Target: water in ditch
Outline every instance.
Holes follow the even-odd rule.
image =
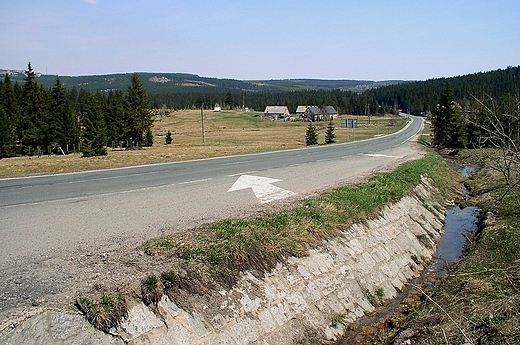
[[[412,285],[422,285],[426,288],[431,287],[435,280],[444,277],[448,272],[450,267],[461,258],[466,240],[466,235],[477,230],[477,225],[480,209],[475,206],[469,206],[463,207],[464,202],[447,210],[444,231],[444,233],[439,242],[431,264],[423,273],[419,278],[415,279],[412,283],[405,287],[398,297],[387,302],[384,306],[379,308],[370,316],[366,316],[347,326],[344,337],[336,343],[340,345],[361,344],[370,341],[382,327],[393,327],[388,322],[389,318],[395,313],[400,311],[402,301],[413,293],[417,293]],[[480,168],[476,166],[463,166],[458,171],[466,177]],[[465,201],[469,200],[470,196],[466,186],[462,183],[462,188],[465,194]]]

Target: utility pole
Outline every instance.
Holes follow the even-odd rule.
[[[201,102],[201,112],[202,128],[202,142],[205,143],[205,138],[204,121],[203,109],[204,107],[204,102]]]

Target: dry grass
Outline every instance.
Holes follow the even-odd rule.
[[[109,148],[107,156],[86,158],[75,152],[66,156],[17,157],[0,160],[0,176],[4,177],[9,176],[76,171],[185,160],[295,148],[305,146],[305,133],[308,123],[299,121],[294,122],[272,121],[264,117],[259,112],[241,113],[226,111],[219,113],[204,111],[205,142],[202,142],[201,117],[200,110],[173,111],[167,116],[156,116],[154,127],[154,146],[137,151],[129,151]],[[404,122],[394,116],[372,117],[369,125],[366,117],[358,117],[359,129],[340,129],[340,119],[333,121],[337,143],[369,138],[378,135],[392,133],[400,129]],[[327,122],[320,122],[315,124],[319,130],[318,142],[323,144]],[[165,146],[165,134],[169,129],[172,133],[173,143]],[[351,118],[354,116],[342,116]]]

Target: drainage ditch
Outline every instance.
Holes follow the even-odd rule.
[[[422,294],[415,286],[421,286],[423,290],[431,288],[437,279],[443,278],[449,272],[449,268],[461,258],[467,239],[467,235],[477,230],[478,219],[481,211],[477,206],[464,206],[470,198],[470,194],[463,182],[461,186],[466,199],[461,203],[447,210],[444,229],[444,233],[439,242],[431,264],[421,275],[404,288],[398,296],[379,307],[372,313],[361,318],[346,327],[345,335],[335,343],[340,345],[363,344],[375,339],[377,335],[386,329],[394,327],[391,317],[397,313],[407,311],[403,309],[404,299],[417,298]],[[463,176],[468,177],[479,169],[479,165],[461,166],[458,170]]]

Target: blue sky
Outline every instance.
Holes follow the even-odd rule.
[[[419,80],[460,75],[520,65],[520,1],[516,0],[415,0],[313,0],[104,0],[2,0],[0,11],[0,69],[25,69],[29,60],[36,72],[64,75],[78,75],[144,71],[151,72],[187,72],[210,77],[244,79],[274,79],[297,78],[383,80],[394,79]]]

